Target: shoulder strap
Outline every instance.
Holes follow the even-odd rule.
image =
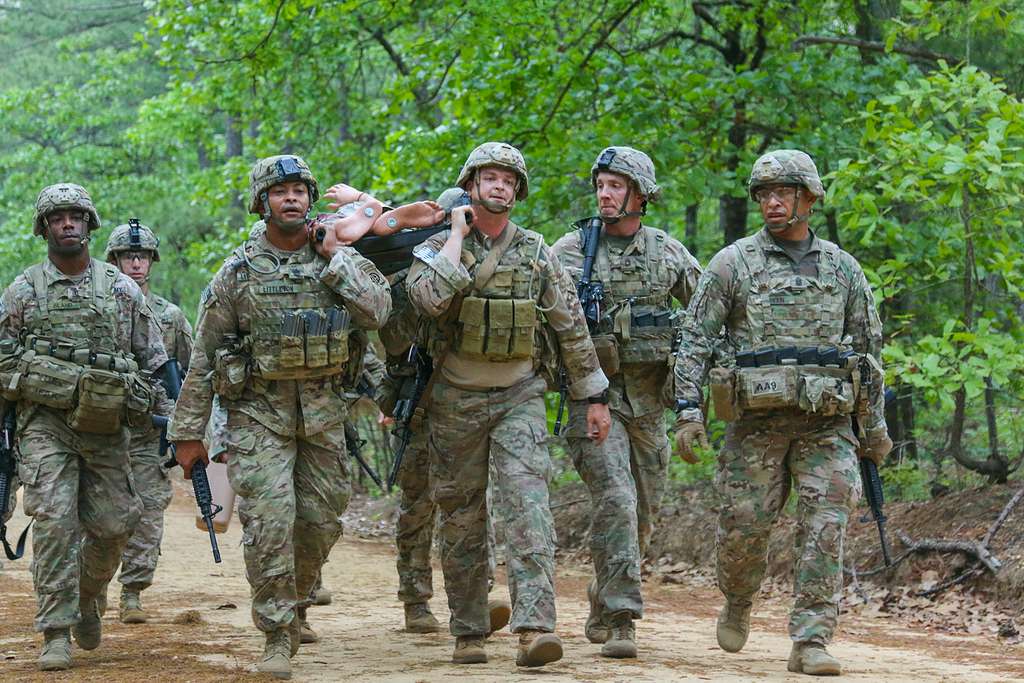
[[[47,336],[51,333],[50,319],[47,300],[47,289],[43,264],[39,263],[31,266],[25,271],[25,275],[32,287],[37,307],[40,322],[41,322]],[[38,334],[44,330],[32,330],[33,333]]]
[[[486,284],[493,276],[499,263],[501,258],[511,243],[518,228],[510,222],[500,237],[492,245],[484,260],[477,269],[474,278],[473,289],[477,291],[483,288]]]

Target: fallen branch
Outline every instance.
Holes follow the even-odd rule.
[[[991,554],[990,550],[981,544],[968,541],[959,541],[928,539],[914,541],[901,530],[897,530],[897,534],[900,539],[908,548],[910,552],[919,553],[931,552],[946,553],[960,553],[971,557],[981,564],[992,573],[996,575],[1001,567],[1001,562]]]
[[[981,542],[981,546],[985,547],[989,547],[993,538],[1016,506],[1024,496],[1024,488],[1022,488],[1007,502],[1000,514],[985,535]]]

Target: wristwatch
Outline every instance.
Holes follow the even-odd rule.
[[[609,392],[607,388],[598,394],[591,396],[586,399],[589,404],[600,404],[607,405],[609,402]]]

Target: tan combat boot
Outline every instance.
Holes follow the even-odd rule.
[[[558,660],[562,658],[563,653],[561,640],[556,634],[532,630],[521,631],[516,664],[521,667],[539,667]]]
[[[96,597],[80,598],[80,605],[81,617],[79,622],[70,628],[75,641],[83,650],[92,650],[97,648],[101,641],[102,634],[101,621]]]
[[[404,605],[405,621],[405,631],[413,633],[435,633],[441,631],[441,625],[432,613],[428,604],[424,602],[418,603],[407,603]]]
[[[841,671],[840,662],[826,651],[824,645],[818,643],[808,642],[801,643],[795,642],[792,648],[787,667],[790,672],[801,673],[812,675],[840,675]]]
[[[601,649],[601,656],[612,658],[637,658],[637,649],[635,635],[635,629],[632,616],[628,611],[621,611],[612,615],[610,619],[611,626],[609,638]]]
[[[257,671],[270,674],[274,677],[280,679],[291,679],[292,675],[290,661],[290,636],[288,628],[280,628],[274,631],[265,634],[266,640],[264,653],[261,660],[256,667]]]
[[[319,642],[319,636],[311,627],[307,619],[307,607],[298,607],[297,611],[299,626],[299,642],[302,644],[309,644]]]
[[[488,601],[489,623],[489,629],[488,636],[504,628],[509,622],[511,615],[511,607],[508,601],[501,599],[492,599]]]
[[[120,596],[119,613],[120,622],[127,624],[139,624],[148,622],[148,614],[142,609],[140,594],[139,590],[134,590],[124,587]]]
[[[590,609],[585,625],[585,634],[587,638],[591,643],[602,644],[606,642],[610,636],[610,630],[608,625],[604,623],[602,619],[600,606],[597,602],[597,588],[596,579],[592,579],[588,585],[587,593]]]
[[[312,604],[318,606],[324,606],[332,604],[332,592],[329,590],[322,587],[318,587],[313,592],[312,597]]]
[[[44,645],[36,663],[40,671],[59,671],[71,669],[72,664],[69,628],[48,629],[44,630]]]
[[[726,601],[718,617],[716,634],[719,646],[724,650],[732,653],[739,652],[746,643],[749,633],[749,623],[752,604],[749,598],[731,598],[727,596]]]
[[[470,636],[457,636],[456,643],[452,658],[452,662],[458,664],[468,664],[487,663],[488,659],[485,648],[485,638],[482,636]]]

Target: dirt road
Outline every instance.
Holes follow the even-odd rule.
[[[396,576],[392,546],[381,541],[346,538],[336,547],[324,572],[325,584],[334,591],[334,605],[310,609],[311,621],[322,642],[304,647],[293,661],[294,680],[412,682],[456,679],[505,683],[510,676],[537,681],[664,681],[809,680],[786,672],[789,641],[785,634],[785,604],[773,600],[755,607],[752,638],[742,653],[730,655],[716,647],[713,619],[722,600],[711,586],[645,585],[647,617],[637,625],[641,656],[635,661],[604,661],[581,634],[586,612],[584,571],[561,568],[558,579],[559,632],[565,642],[565,659],[537,672],[514,667],[516,637],[506,631],[494,636],[489,645],[490,664],[458,667],[449,663],[453,641],[447,633],[423,636],[401,632],[402,608],[395,598]],[[110,590],[111,609],[104,621],[104,643],[94,652],[73,651],[76,667],[60,681],[215,681],[267,680],[252,672],[252,664],[262,645],[262,636],[251,625],[237,519],[220,539],[224,562],[215,566],[204,535],[192,526],[191,500],[179,495],[170,511],[157,583],[143,595],[153,618],[149,624],[129,627],[116,622],[117,586]],[[848,679],[868,681],[1010,681],[1024,679],[1024,650],[981,636],[957,638],[910,630],[883,620],[845,618],[834,652],[843,662]],[[40,636],[30,630],[35,607],[27,559],[5,563],[0,578],[0,681],[48,681],[58,679],[35,672]],[[443,621],[447,618],[443,594],[433,600],[434,610]],[[19,513],[10,526],[19,531],[25,522]]]

